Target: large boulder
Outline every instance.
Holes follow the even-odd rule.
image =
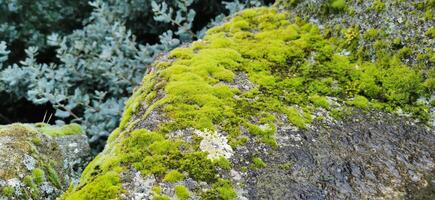
[[[386,199],[429,198],[433,193],[435,135],[433,125],[435,71],[433,67],[433,49],[406,49],[407,35],[385,33],[391,26],[379,25],[378,30],[363,29],[340,22],[336,24],[322,24],[325,20],[316,20],[314,15],[307,17],[290,9],[306,9],[293,0],[279,2],[275,7],[245,10],[232,17],[227,23],[209,30],[204,39],[161,56],[127,103],[119,128],[112,133],[104,150],[87,166],[78,184],[70,188],[60,199],[316,199]],[[310,9],[317,12],[316,6],[330,6],[325,15],[365,16],[362,1],[341,5],[347,1],[312,1]],[[423,34],[420,41],[422,47],[432,40],[432,34]],[[422,27],[415,23],[417,33],[430,32],[431,26]],[[374,5],[369,12],[382,12],[382,5]],[[402,8],[394,4],[384,5],[389,9]],[[353,6],[353,15],[344,13]],[[419,15],[426,11],[417,11],[409,14]],[[343,21],[354,19],[344,17]]]
[[[75,124],[66,125],[62,127],[52,126],[40,123],[41,124],[13,124],[4,126],[0,126],[0,199],[54,199],[67,189],[70,183],[76,183],[83,169],[86,165],[90,158],[90,149],[87,140],[79,125]]]

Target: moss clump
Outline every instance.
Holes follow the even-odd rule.
[[[260,168],[264,168],[268,166],[267,165],[262,159],[258,157],[254,157],[252,160],[253,163],[251,164],[253,164],[252,167],[260,169]]]
[[[344,0],[332,0],[330,3],[330,7],[333,9],[338,11],[343,10],[346,8],[346,1]]]
[[[10,186],[5,186],[7,187],[3,187],[1,191],[3,192],[1,194],[4,196],[8,197],[12,197],[15,192],[15,189],[14,188]]]
[[[179,172],[176,170],[172,170],[166,174],[163,180],[167,182],[171,182],[172,183],[183,180],[184,179],[184,175]]]
[[[32,170],[32,174],[33,180],[34,181],[36,185],[40,185],[41,184],[45,181],[45,173],[42,169],[38,168],[34,168],[36,169]]]
[[[213,182],[215,181],[217,176],[217,172],[215,166],[212,161],[207,158],[207,153],[201,152],[194,152],[196,153],[187,154],[184,159],[181,160],[180,163],[181,164],[180,169],[189,173],[190,176],[197,180],[208,182]]]
[[[165,195],[157,195],[153,197],[153,200],[170,200],[170,197],[169,197]]]
[[[113,172],[108,172],[95,178],[92,182],[92,184],[88,184],[84,186],[75,192],[73,193],[69,193],[63,194],[67,196],[65,199],[72,200],[95,199],[117,199],[121,192],[121,188],[120,181],[118,173]]]
[[[380,0],[374,0],[374,1],[371,7],[372,9],[378,11],[376,12],[380,12],[383,11],[385,7],[385,3],[384,3]]]
[[[58,174],[54,168],[52,163],[50,163],[46,165],[45,168],[47,172],[47,177],[48,179],[55,187],[60,188],[61,188],[62,185],[59,177]]]
[[[201,199],[208,200],[222,199],[223,200],[231,200],[236,199],[237,195],[232,186],[230,181],[222,179],[219,179],[219,181],[217,183],[213,184],[212,188],[205,193],[201,196]]]
[[[225,170],[230,170],[232,168],[231,163],[231,162],[223,157],[213,160],[213,163],[217,166]]]
[[[369,105],[369,100],[366,98],[362,96],[356,96],[353,100],[348,102],[349,104],[354,106],[358,108],[365,109],[367,109]]]
[[[39,130],[43,133],[50,136],[63,136],[70,135],[83,134],[83,132],[81,126],[77,124],[70,124],[58,127],[59,126],[53,126],[46,124],[40,123],[36,125]]]
[[[425,34],[427,34],[425,35],[431,38],[435,38],[435,28],[433,27],[429,28],[428,29]]]
[[[179,185],[175,186],[175,195],[176,195],[178,199],[183,200],[185,200],[189,198],[190,194],[189,190],[184,186],[182,185]]]
[[[28,187],[28,189],[22,191],[24,192],[33,199],[39,199],[40,195],[39,190],[37,185],[34,181],[32,176],[28,175],[24,177],[23,180],[24,185]]]
[[[309,99],[314,105],[318,107],[322,107],[326,109],[329,109],[329,105],[330,106],[328,101],[326,97],[317,95],[314,95],[309,98]]]

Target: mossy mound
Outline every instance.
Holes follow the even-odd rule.
[[[291,13],[274,8],[257,8],[243,11],[221,26],[210,29],[204,39],[193,43],[187,47],[175,49],[155,63],[153,68],[127,103],[119,128],[112,133],[105,149],[85,170],[78,185],[72,187],[61,199],[167,199],[171,197],[199,199],[231,199],[246,196],[244,189],[249,188],[249,182],[244,182],[246,175],[251,175],[274,166],[263,160],[267,155],[282,151],[287,145],[277,134],[285,127],[295,131],[313,131],[312,123],[324,120],[328,122],[345,119],[357,110],[365,112],[393,112],[411,115],[422,128],[431,119],[430,110],[433,106],[434,70],[422,65],[410,66],[402,61],[401,55],[390,49],[381,47],[376,49],[377,59],[370,59],[349,47],[353,45],[352,40],[358,33],[352,30],[346,31],[342,34],[333,34],[297,17]],[[290,168],[292,164],[281,163],[282,168]],[[301,142],[302,138],[292,135],[293,139]],[[366,195],[372,197],[376,195],[367,191]],[[338,10],[342,5],[336,4]],[[240,172],[245,172],[241,178]]]
[[[89,158],[90,150],[85,136],[77,124],[66,125],[62,127],[58,127],[40,123],[41,124],[16,124],[0,126],[0,198],[21,199],[53,199],[60,195],[81,171],[81,169]]]

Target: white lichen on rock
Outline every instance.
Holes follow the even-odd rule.
[[[228,140],[225,136],[220,133],[216,132],[217,131],[213,132],[207,129],[203,130],[205,131],[195,130],[195,134],[203,138],[201,142],[200,143],[200,147],[201,151],[209,153],[208,154],[208,158],[214,160],[212,159],[217,159],[223,157],[227,159],[231,158],[233,154],[233,150],[229,144],[228,145]]]
[[[23,163],[28,170],[32,170],[34,169],[37,162],[32,156],[25,154],[24,156]]]

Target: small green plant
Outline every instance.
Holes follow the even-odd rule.
[[[231,168],[231,162],[225,158],[224,157],[220,157],[220,158],[213,160],[213,163],[217,166],[225,170],[230,170]]]
[[[353,100],[348,102],[349,104],[354,106],[358,108],[365,109],[367,109],[369,105],[369,101],[366,97],[362,96],[356,96]]]
[[[184,179],[184,175],[179,172],[176,170],[172,170],[168,172],[165,176],[163,180],[167,182],[171,182],[172,183],[183,180]]]
[[[228,200],[234,200],[237,196],[236,192],[234,190],[230,181],[223,179],[219,179],[218,182],[212,185],[212,188],[202,195],[202,199],[207,200],[213,200],[217,199]]]
[[[429,27],[425,34],[427,36],[431,38],[435,38],[435,28],[434,27],[430,27],[430,29]]]
[[[32,174],[33,180],[36,185],[40,185],[41,184],[45,181],[45,173],[42,169],[38,168],[34,168],[36,169],[32,170]]]
[[[3,187],[2,191],[2,195],[6,196],[7,197],[13,197],[11,196],[15,193],[15,189],[13,187],[9,186],[4,186],[6,187]]]
[[[346,0],[332,0],[330,3],[330,7],[335,10],[338,11],[344,10],[346,7]]]
[[[311,96],[309,100],[316,106],[325,108],[326,109],[330,108],[329,107],[329,103],[326,97],[321,96],[317,95],[312,95],[314,96]]]
[[[267,165],[262,159],[258,157],[254,157],[252,160],[253,164],[253,167],[259,169],[267,167]]]
[[[165,195],[157,195],[152,198],[154,200],[170,200],[170,197],[169,197]]]
[[[186,200],[188,199],[190,194],[188,189],[184,186],[182,185],[179,185],[175,186],[175,194],[178,198],[178,199],[182,200]]]
[[[382,2],[382,0],[374,0],[373,4],[372,4],[371,8],[376,11],[379,12],[383,11],[385,7],[385,3]]]
[[[55,187],[60,188],[61,188],[61,182],[59,178],[57,173],[53,167],[51,163],[49,164],[47,164],[47,166],[45,168],[48,174],[47,175],[48,179]]]

